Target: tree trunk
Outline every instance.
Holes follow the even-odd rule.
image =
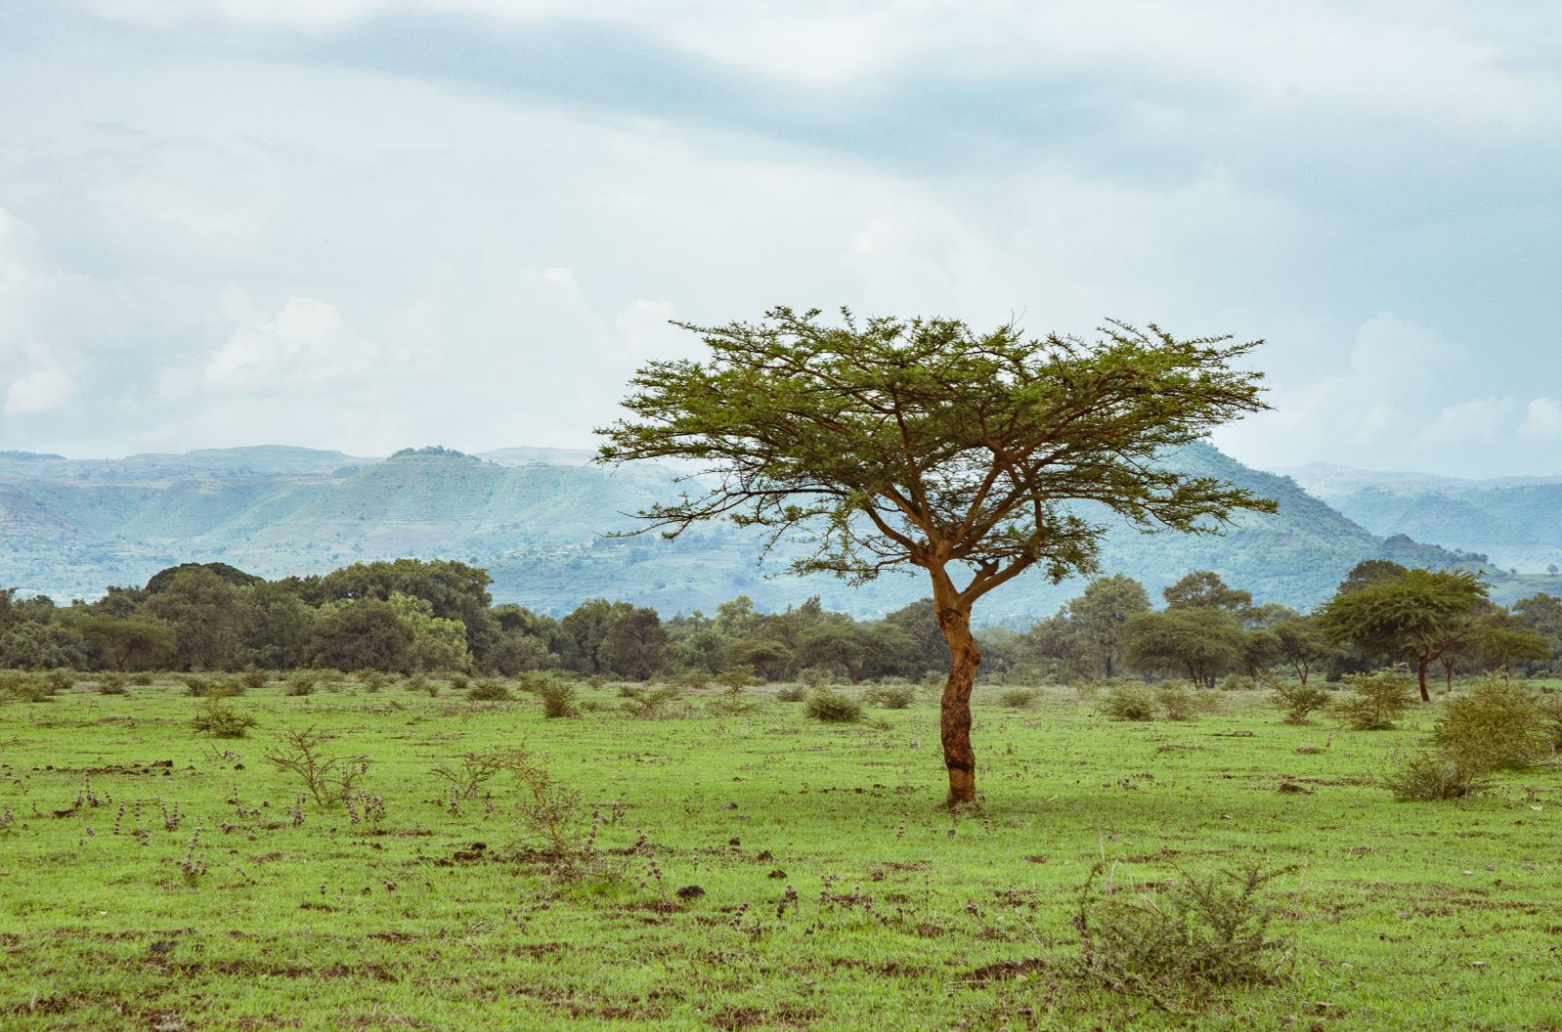
[[[1418,683],[1422,702],[1430,702],[1431,700],[1427,685],[1427,669],[1430,661],[1426,659],[1418,659],[1417,664]]]
[[[975,759],[970,740],[971,719],[970,698],[981,659],[978,647],[970,628],[970,606],[956,599],[940,599],[937,603],[937,619],[951,653],[951,667],[941,701],[941,736],[949,784],[947,802],[950,807],[975,801]]]

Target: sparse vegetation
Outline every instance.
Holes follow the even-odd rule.
[[[1344,679],[1350,693],[1332,703],[1332,712],[1351,729],[1361,731],[1393,729],[1413,700],[1413,682],[1398,673],[1385,671],[1366,675],[1347,675]]]
[[[1331,697],[1329,692],[1319,687],[1298,681],[1279,681],[1274,683],[1272,690],[1275,704],[1282,709],[1286,723],[1299,725],[1307,723],[1311,714],[1326,707]]]
[[[823,687],[812,690],[807,699],[805,712],[808,717],[818,721],[834,723],[843,723],[856,722],[862,719],[862,708],[859,702],[832,688]]]
[[[1142,722],[1155,720],[1160,711],[1159,700],[1155,692],[1146,685],[1129,682],[1116,682],[1107,687],[1098,697],[1097,705],[1104,714],[1113,720]]]

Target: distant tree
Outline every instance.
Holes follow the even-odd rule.
[[[460,621],[465,627],[470,651],[479,657],[486,646],[491,625],[485,616],[492,599],[488,589],[491,579],[486,571],[454,560],[401,559],[355,564],[333,571],[321,579],[318,591],[324,600],[350,600],[371,598],[386,601],[395,593],[424,599],[430,604],[435,617]]]
[[[1555,657],[1562,653],[1562,597],[1541,593],[1516,601],[1512,607],[1512,611],[1523,626],[1540,634],[1546,640],[1550,656]]]
[[[164,569],[155,574],[148,580],[145,590],[147,596],[155,596],[166,590],[181,572],[193,570],[203,570],[215,576],[236,589],[262,582],[263,578],[245,572],[225,563],[217,562],[203,564],[191,562]]]
[[[801,667],[835,667],[845,672],[851,683],[859,683],[874,651],[868,632],[858,624],[848,621],[819,622],[801,633],[795,658]]]
[[[120,673],[134,665],[150,666],[172,653],[176,639],[174,629],[164,621],[142,616],[119,617],[89,612],[72,620],[71,625],[89,645],[97,649]]]
[[[0,633],[0,669],[42,670],[56,668],[84,668],[87,662],[85,641],[77,630],[65,625],[20,619],[12,622],[7,629]]]
[[[561,642],[564,648],[562,654],[565,664],[581,673],[594,675],[606,672],[606,665],[601,654],[601,646],[606,637],[615,613],[615,607],[628,608],[628,603],[612,603],[604,599],[593,599],[583,603],[560,620]]]
[[[1256,630],[1244,630],[1240,664],[1243,671],[1249,677],[1257,678],[1262,676],[1283,659],[1284,650],[1280,638],[1270,629],[1258,629]]]
[[[408,653],[414,637],[391,603],[374,598],[364,598],[359,600],[337,602],[322,608],[304,651],[304,662],[310,666],[346,670],[402,671],[408,669]]]
[[[264,581],[241,589],[236,594],[238,641],[235,657],[236,665],[280,669],[292,668],[302,664],[304,650],[314,625],[315,610],[284,586]]]
[[[1163,589],[1162,593],[1169,609],[1216,609],[1240,614],[1251,606],[1253,599],[1251,592],[1229,587],[1215,571],[1196,571],[1185,576],[1172,585]]]
[[[504,676],[514,676],[523,672],[549,669],[560,665],[560,657],[550,652],[541,638],[513,632],[502,632],[491,644],[481,664],[486,671]]]
[[[1301,615],[1296,610],[1278,603],[1266,603],[1266,604],[1248,607],[1240,612],[1240,617],[1245,627],[1252,630],[1265,630],[1272,629],[1281,622],[1298,620]]]
[[[1213,688],[1219,676],[1241,663],[1246,639],[1240,624],[1231,613],[1216,607],[1193,607],[1138,614],[1129,621],[1125,637],[1125,658],[1130,666],[1146,672],[1171,671],[1184,674],[1199,687]]]
[[[175,630],[175,642],[172,659],[179,669],[225,669],[230,665],[239,640],[240,618],[236,592],[232,582],[222,574],[197,564],[188,564],[175,570],[155,594],[151,592],[143,607],[145,614],[164,621]]]
[[[628,607],[615,610],[599,647],[604,667],[613,674],[638,680],[647,680],[662,668],[668,636],[655,609],[644,607]]]
[[[436,617],[432,605],[426,599],[394,592],[387,601],[410,634],[406,652],[405,664],[408,669],[419,671],[466,671],[472,667],[472,658],[467,646],[466,628],[460,620]]]
[[[783,671],[795,662],[795,652],[783,642],[773,638],[750,638],[735,642],[728,650],[729,663],[733,666],[749,668],[755,678],[766,680],[780,679]]]
[[[1370,559],[1358,563],[1348,574],[1346,578],[1337,588],[1337,593],[1341,593],[1358,590],[1383,580],[1389,580],[1402,576],[1408,569],[1393,561],[1382,559]]]
[[[1543,634],[1525,625],[1522,620],[1505,610],[1497,609],[1478,618],[1471,638],[1474,652],[1487,667],[1500,670],[1506,680],[1513,662],[1540,661],[1549,659],[1552,654],[1550,643]]]
[[[980,335],[956,320],[855,319],[844,311],[842,326],[820,323],[819,313],[776,308],[761,323],[699,329],[710,351],[709,361],[654,361],[637,372],[626,406],[634,416],[604,430],[603,462],[684,458],[704,465],[710,493],[653,507],[642,515],[671,538],[708,519],[765,529],[770,543],[802,538],[814,546],[789,564],[794,573],[827,572],[860,584],[894,568],[918,567],[931,581],[936,618],[952,659],[939,712],[950,805],[975,801],[975,761],[970,739],[970,697],[982,655],[971,629],[972,606],[990,591],[1035,567],[1054,579],[1095,571],[1102,526],[1069,507],[1089,501],[1143,529],[1211,530],[1239,509],[1273,511],[1274,504],[1214,479],[1182,474],[1156,461],[1167,448],[1191,443],[1234,417],[1263,408],[1257,375],[1231,368],[1256,345],[1228,345],[1224,339],[1179,341],[1153,326],[1148,334],[1116,323],[1093,345],[1069,337],[1027,341],[1013,325]]]
[[[1315,621],[1307,616],[1276,622],[1269,630],[1278,640],[1281,659],[1292,667],[1304,687],[1314,667],[1336,656],[1338,652],[1319,629]]]
[[[1473,630],[1473,619],[1487,602],[1487,590],[1476,574],[1466,571],[1413,569],[1372,580],[1362,587],[1338,592],[1318,613],[1318,626],[1337,644],[1354,644],[1373,656],[1404,658],[1415,667],[1422,701],[1431,701],[1425,678],[1430,664],[1465,647]]]
[[[932,598],[926,598],[909,604],[887,614],[884,621],[902,630],[911,643],[911,648],[897,657],[899,673],[920,676],[928,671],[947,672],[950,668],[950,648],[938,621],[937,606]]]
[[[1099,677],[1104,668],[1103,657],[1093,641],[1084,633],[1077,622],[1070,619],[1065,608],[1051,617],[1037,621],[1024,632],[1016,644],[1025,661],[1051,676],[1060,676],[1067,680]]]
[[[1074,630],[1087,642],[1105,677],[1114,678],[1121,653],[1126,624],[1133,615],[1151,610],[1149,598],[1142,584],[1127,576],[1119,574],[1090,580],[1081,595],[1066,604],[1065,613]]]

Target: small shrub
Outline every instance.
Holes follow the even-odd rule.
[[[370,763],[367,757],[350,758],[324,755],[320,747],[336,737],[311,726],[302,730],[294,729],[281,732],[274,747],[265,753],[264,758],[279,770],[295,774],[319,806],[327,806],[343,802],[359,793]]]
[[[357,674],[357,679],[364,687],[366,691],[373,693],[379,692],[387,683],[387,675],[378,671],[364,671]]]
[[[1478,682],[1471,690],[1448,697],[1435,724],[1434,739],[1443,754],[1480,769],[1517,768],[1549,756],[1553,750],[1550,729],[1534,695],[1521,683],[1490,677]]]
[[[1001,694],[998,701],[1002,706],[1013,709],[1024,709],[1032,707],[1037,699],[1039,693],[1030,689],[1017,688],[1004,690]]]
[[[265,672],[252,669],[242,673],[239,679],[247,689],[260,690],[266,686],[268,678]]]
[[[513,696],[509,689],[501,683],[495,680],[485,678],[475,683],[467,693],[467,699],[474,701],[511,701]]]
[[[1219,689],[1224,692],[1243,691],[1251,691],[1257,687],[1257,683],[1253,677],[1241,674],[1233,673],[1225,676],[1220,682]]]
[[[872,705],[891,710],[902,710],[911,706],[915,699],[915,689],[908,685],[878,685],[863,693],[863,700]]]
[[[1550,741],[1554,751],[1562,751],[1562,693],[1547,692],[1540,695],[1536,701],[1536,706],[1542,722],[1542,726]]]
[[[701,691],[710,686],[711,682],[711,676],[707,671],[695,669],[683,672],[676,677],[674,683],[681,688],[688,691]]]
[[[1098,704],[1102,712],[1111,719],[1126,721],[1153,721],[1159,711],[1158,700],[1154,692],[1145,685],[1128,682],[1115,683],[1103,693]]]
[[[125,678],[117,674],[106,674],[99,677],[97,681],[97,692],[102,695],[125,695],[127,692]]]
[[[1136,889],[1107,886],[1098,892],[1094,884],[1108,866],[1103,861],[1095,866],[1083,889],[1074,922],[1083,943],[1082,971],[1092,981],[1157,997],[1203,997],[1216,988],[1277,982],[1286,960],[1281,942],[1269,936],[1269,927],[1281,910],[1263,897],[1271,881],[1295,869],[1266,870],[1256,865],[1239,870],[1194,875],[1180,870],[1177,879]]]
[[[824,722],[858,722],[862,716],[862,708],[860,702],[827,687],[814,690],[808,697],[805,713],[807,717]]]
[[[458,673],[454,673],[446,676],[446,682],[450,689],[458,692],[467,690],[470,683],[469,679],[466,675]]]
[[[813,689],[828,686],[834,678],[831,670],[824,667],[814,666],[801,670],[798,675],[798,682],[807,689]]]
[[[461,754],[459,766],[441,765],[432,769],[431,774],[449,786],[451,798],[457,800],[467,800],[475,797],[482,788],[498,774],[512,767],[523,755],[519,750],[494,750],[490,751]]]
[[[1273,697],[1275,704],[1283,710],[1285,723],[1298,725],[1307,723],[1310,714],[1325,707],[1330,699],[1330,693],[1316,686],[1287,681],[1276,683],[1273,688]]]
[[[300,697],[312,695],[316,689],[317,681],[315,674],[305,671],[296,671],[288,679],[284,690],[284,694],[291,697]]]
[[[643,719],[654,719],[661,716],[668,705],[678,700],[681,696],[681,690],[676,686],[669,685],[653,689],[626,687],[621,693],[627,700],[622,704],[625,711],[631,715]]]
[[[129,680],[130,684],[140,687],[151,686],[154,682],[154,678],[152,674],[148,672],[137,672],[129,676]]]
[[[245,737],[249,729],[258,723],[253,716],[237,712],[224,704],[223,697],[208,697],[198,709],[190,724],[199,733],[207,734],[215,738],[232,739]]]
[[[38,678],[54,693],[69,691],[75,686],[75,675],[68,670],[58,669],[49,671]],[[113,674],[104,676],[117,677],[122,675]],[[133,679],[133,683],[139,684],[144,683]],[[145,683],[150,684],[150,677]]]
[[[1462,799],[1476,794],[1488,787],[1484,769],[1466,757],[1435,753],[1423,753],[1406,760],[1398,769],[1387,772],[1379,780],[1381,785],[1390,790],[1397,801],[1436,801]]]
[[[1334,714],[1353,730],[1385,730],[1395,728],[1398,720],[1413,701],[1412,689],[1413,683],[1408,677],[1392,672],[1381,672],[1368,675],[1358,674],[1346,675],[1344,679],[1352,694],[1335,702],[1332,708]]]
[[[803,702],[809,695],[809,689],[801,684],[785,685],[777,691],[775,696],[777,700],[789,703]]]
[[[567,718],[577,716],[579,711],[576,701],[577,695],[575,686],[568,682],[550,679],[536,693],[542,700],[545,719]]]
[[[54,695],[53,684],[46,679],[34,677],[18,672],[7,672],[0,675],[0,692],[7,694],[17,701],[27,703],[38,703],[49,701]]]
[[[1194,719],[1204,708],[1197,697],[1180,682],[1171,682],[1160,689],[1155,697],[1166,717],[1170,721],[1185,721]]]

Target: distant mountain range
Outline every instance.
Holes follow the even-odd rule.
[[[1562,476],[1468,480],[1402,472],[1377,472],[1314,463],[1286,471],[1298,484],[1368,530],[1380,534],[1400,532],[1416,539],[1485,555],[1497,567],[1534,573],[1554,566],[1562,569]]]
[[[354,561],[402,556],[457,559],[490,569],[496,598],[556,614],[596,595],[628,599],[671,613],[703,609],[742,593],[766,608],[780,608],[818,593],[827,606],[865,616],[882,613],[928,593],[919,577],[887,577],[856,590],[828,577],[778,577],[782,562],[758,566],[756,537],[725,527],[701,528],[672,543],[652,535],[627,539],[603,536],[636,525],[628,514],[680,493],[673,471],[652,465],[607,469],[589,465],[590,451],[517,447],[477,455],[412,453],[381,460],[303,448],[265,446],[97,461],[0,451],[0,584],[64,599],[96,596],[108,584],[139,584],[165,566],[187,561],[222,561],[268,577],[325,571]],[[1209,445],[1195,445],[1168,459],[1176,467],[1227,479],[1280,502],[1276,516],[1244,515],[1224,536],[1142,535],[1126,527],[1110,530],[1103,551],[1104,569],[1138,576],[1154,592],[1192,569],[1213,569],[1261,599],[1307,608],[1323,600],[1357,561],[1382,557],[1416,565],[1474,565],[1474,559],[1437,545],[1478,550],[1475,538],[1424,535],[1439,545],[1417,544],[1410,523],[1353,518],[1285,477],[1249,469]],[[1081,588],[1077,581],[1056,585],[1030,574],[984,600],[985,620],[1021,624],[1052,611]],[[1498,597],[1529,592],[1528,580],[1494,573]],[[1350,484],[1349,501],[1382,487],[1356,485],[1337,472],[1333,484]],[[1562,489],[1559,483],[1502,487],[1502,491]]]

